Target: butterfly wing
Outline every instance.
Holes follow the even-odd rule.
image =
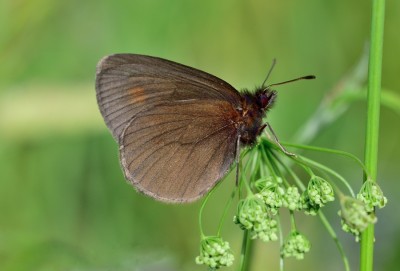
[[[240,106],[240,95],[235,89],[225,82],[213,76],[186,66],[165,60],[146,56],[124,54],[107,57],[99,63],[96,81],[97,96],[100,109],[107,124],[120,145],[120,158],[125,176],[139,191],[160,200],[170,202],[188,202],[196,200],[213,187],[227,172],[234,159],[238,134],[236,126],[238,115],[236,107]]]
[[[122,132],[132,117],[147,109],[156,106],[165,101],[175,100],[196,99],[200,100],[209,99],[227,101],[236,107],[240,106],[240,94],[230,85],[217,77],[193,68],[160,58],[133,54],[115,54],[103,58],[99,63],[97,67],[96,78],[96,88],[98,104],[106,124],[112,133],[114,138],[118,141]]]

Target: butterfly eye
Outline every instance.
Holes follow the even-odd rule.
[[[268,102],[269,98],[264,94],[261,94],[259,100],[260,98],[259,102],[260,101],[261,108],[265,108],[268,104]]]

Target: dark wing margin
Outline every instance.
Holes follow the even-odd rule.
[[[97,101],[102,115],[114,138],[119,142],[122,133],[128,124],[134,117],[144,113],[153,108],[166,102],[196,100],[213,100],[226,101],[235,107],[240,106],[240,94],[230,85],[224,81],[214,76],[199,70],[167,60],[155,57],[132,54],[115,54],[103,58],[97,65],[96,78],[96,91]]]
[[[145,194],[162,201],[176,203],[191,202],[199,198],[216,185],[219,180],[225,175],[234,160],[236,149],[237,131],[233,122],[227,117],[227,113],[234,113],[232,105],[226,101],[205,100],[193,102],[190,101],[160,105],[133,118],[124,130],[120,144],[120,157],[125,176],[137,189]]]

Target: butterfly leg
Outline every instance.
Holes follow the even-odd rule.
[[[240,140],[241,136],[239,134],[238,136],[236,148],[236,182],[235,182],[237,187],[239,183],[239,170],[240,154]]]
[[[280,148],[286,155],[291,156],[295,156],[295,154],[288,151],[280,144],[279,140],[271,126],[267,121],[263,126],[260,127],[260,134],[262,130],[267,127],[269,129],[273,136],[275,141]]]

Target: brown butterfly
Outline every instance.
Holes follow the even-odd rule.
[[[121,165],[126,178],[137,189],[147,195],[161,201],[178,203],[191,202],[199,198],[216,185],[227,172],[240,151],[240,146],[252,145],[265,127],[270,127],[268,123],[263,123],[263,118],[275,99],[277,93],[269,88],[275,84],[266,87],[262,86],[253,93],[247,92],[240,93],[228,83],[208,73],[161,58],[132,54],[115,54],[103,58],[97,65],[96,82],[97,101],[102,115],[114,138],[119,144]],[[315,76],[305,76],[280,83],[281,84],[301,79],[313,79]]]

